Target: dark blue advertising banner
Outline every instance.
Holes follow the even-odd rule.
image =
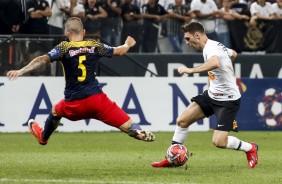
[[[242,130],[282,130],[282,79],[242,79],[237,81],[240,88],[242,94],[240,110],[239,111],[236,118],[238,125],[239,131]],[[216,120],[213,116],[211,119],[211,128],[214,128],[216,124]]]
[[[99,63],[96,73],[100,76],[150,76],[148,71],[146,69],[150,70],[154,72],[155,76],[161,77],[165,76],[172,77],[180,77],[177,71],[178,67],[183,65],[187,67],[192,67],[197,66],[203,63],[203,58],[202,54],[170,54],[164,55],[146,54],[131,54],[130,57],[124,57],[102,58]],[[282,78],[282,54],[251,55],[244,55],[240,54],[233,63],[236,77],[241,78]],[[196,75],[203,76],[207,76],[207,72],[204,72]],[[134,63],[138,61],[138,64]]]

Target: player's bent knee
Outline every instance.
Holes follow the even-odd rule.
[[[213,145],[219,148],[226,148],[226,142],[222,140],[218,139],[213,139],[212,141]]]
[[[188,123],[185,121],[183,121],[185,120],[180,117],[178,117],[176,121],[176,123],[179,127],[183,128],[187,128],[188,127]]]
[[[52,115],[54,116],[58,116],[56,112],[54,105],[52,108]]]

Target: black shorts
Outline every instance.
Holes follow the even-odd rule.
[[[216,130],[229,131],[237,131],[237,123],[235,120],[236,115],[240,107],[240,99],[232,101],[218,101],[213,99],[209,97],[208,92],[207,90],[202,94],[194,97],[190,100],[196,102],[200,107],[205,115],[208,117],[214,114],[216,115],[218,121],[217,124]]]

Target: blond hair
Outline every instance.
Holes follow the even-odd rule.
[[[80,18],[74,17],[70,17],[72,18],[69,18],[65,24],[65,32],[69,32],[71,34],[80,34],[83,30],[83,24]]]

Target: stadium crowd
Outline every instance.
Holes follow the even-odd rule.
[[[259,0],[255,1],[237,0],[0,0],[0,35],[19,33],[24,34],[64,35],[64,22],[69,17],[79,17],[83,22],[88,37],[96,36],[109,45],[115,46],[124,42],[125,38],[129,35],[135,38],[138,43],[128,52],[154,53],[159,51],[158,39],[163,38],[167,38],[170,44],[171,52],[183,53],[182,44],[184,41],[183,34],[180,29],[180,26],[193,20],[197,20],[203,24],[206,29],[207,36],[211,39],[219,41],[230,48],[230,36],[228,28],[227,21],[240,20],[248,21],[251,25],[255,25],[258,20],[273,20],[282,19],[282,0]]]

